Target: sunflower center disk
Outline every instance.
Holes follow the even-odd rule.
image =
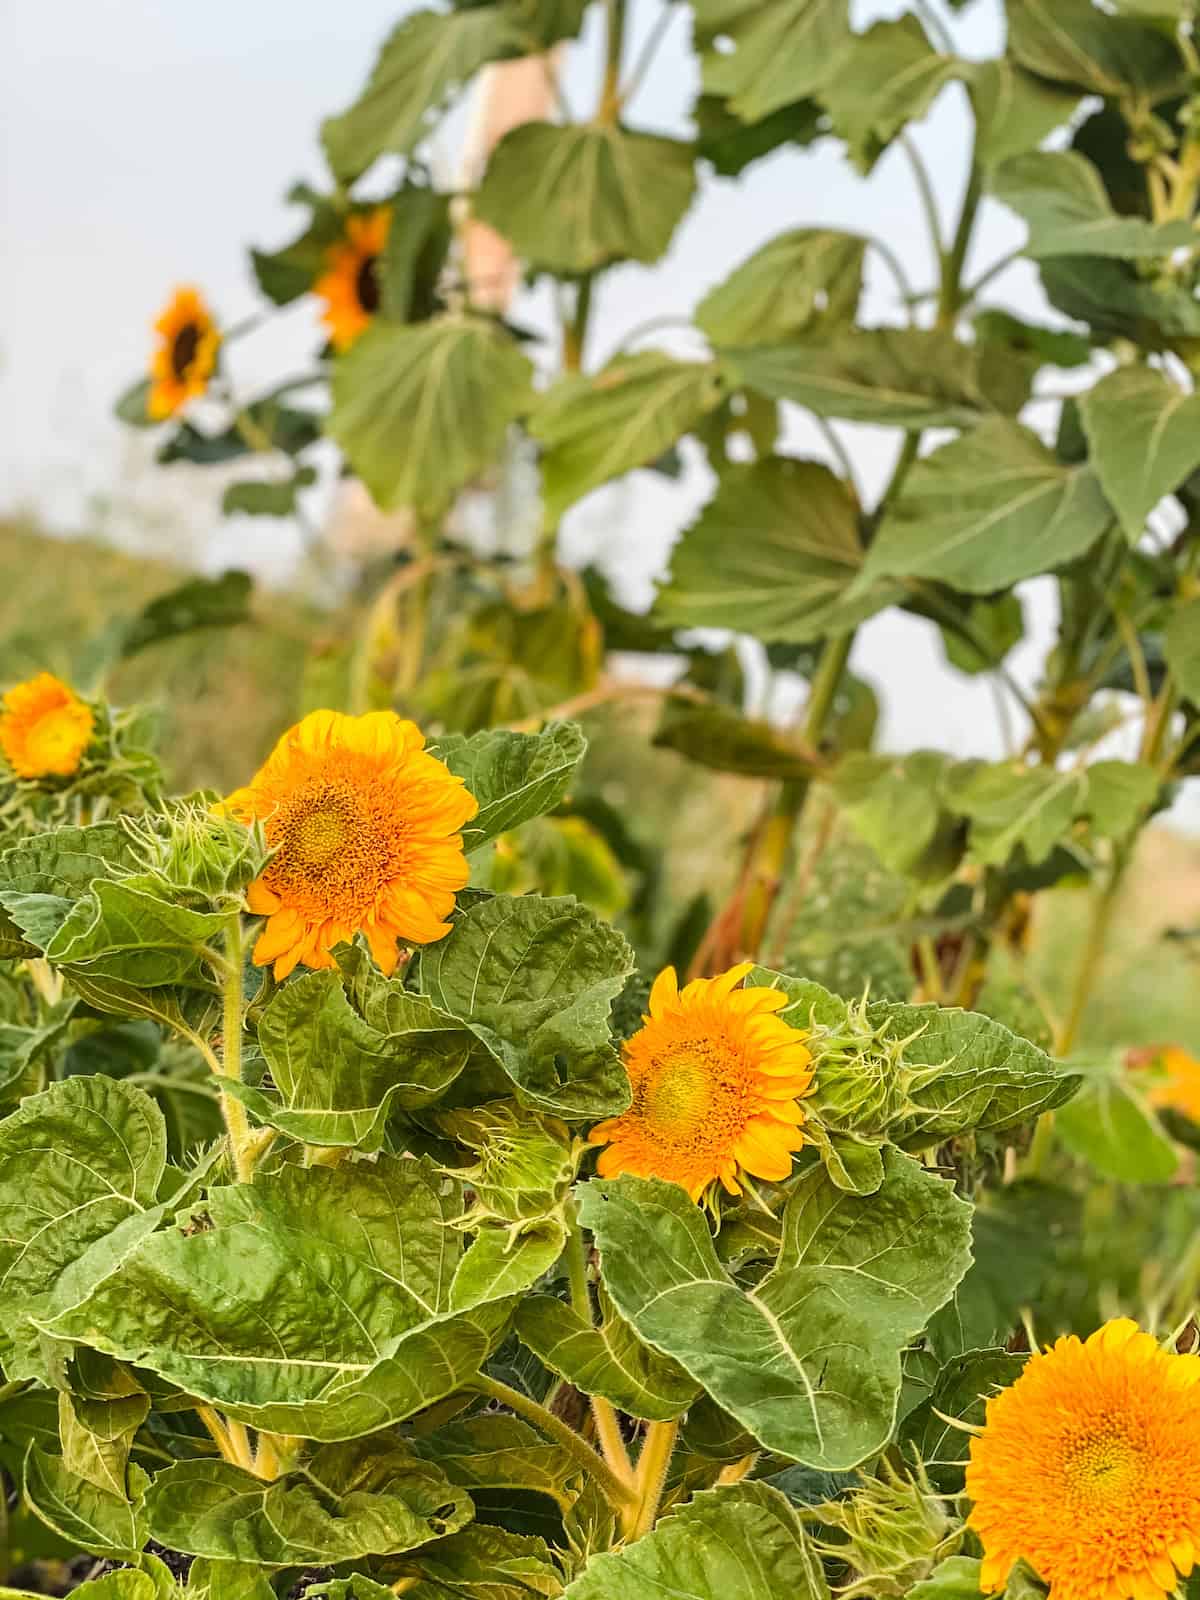
[[[171,362],[172,370],[176,378],[181,381],[186,378],[197,353],[200,336],[198,327],[193,323],[187,323],[179,330],[174,339],[171,349]]]
[[[1080,1438],[1067,1449],[1064,1464],[1068,1498],[1092,1506],[1116,1507],[1121,1505],[1143,1477],[1142,1454],[1137,1445],[1117,1424],[1111,1423],[1101,1431]]]
[[[661,1072],[646,1085],[643,1104],[646,1120],[653,1126],[678,1137],[693,1134],[701,1128],[708,1116],[713,1101],[713,1085],[706,1065],[684,1055],[664,1062]]]
[[[394,820],[390,832],[380,825],[369,796],[355,793],[350,783],[312,782],[289,797],[267,824],[268,841],[277,848],[264,876],[270,888],[292,900],[305,902],[312,911],[344,921],[353,919],[365,907],[372,904],[381,886],[396,874],[399,863],[399,833]]]
[[[40,717],[30,730],[27,743],[29,759],[38,767],[47,771],[72,770],[77,761],[80,738],[80,721],[73,708],[63,706]]]

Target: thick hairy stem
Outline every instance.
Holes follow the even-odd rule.
[[[484,1374],[479,1374],[472,1382],[473,1388],[523,1417],[567,1451],[600,1485],[612,1505],[618,1509],[636,1503],[635,1489],[616,1475],[598,1453],[568,1426],[544,1407],[520,1391]]]
[[[221,1076],[234,1081],[241,1081],[243,1010],[243,946],[240,914],[234,914],[226,929],[223,980],[223,1030],[221,1064]],[[248,1182],[253,1177],[255,1148],[258,1142],[251,1132],[245,1107],[233,1096],[222,1092],[221,1107],[228,1134],[232,1161],[238,1182]]]
[[[611,1471],[624,1482],[633,1486],[633,1470],[621,1431],[617,1413],[611,1402],[601,1396],[589,1396],[598,1441],[606,1463]],[[584,1240],[577,1218],[573,1216],[565,1250],[572,1307],[590,1326],[594,1319],[588,1279]]]
[[[638,1503],[631,1536],[635,1540],[650,1532],[655,1523],[679,1429],[678,1421],[650,1423],[638,1462],[636,1484],[638,1492]]]

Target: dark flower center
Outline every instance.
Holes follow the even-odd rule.
[[[196,355],[200,339],[200,330],[195,323],[187,323],[179,330],[174,339],[171,351],[171,365],[174,376],[181,381],[186,378]]]
[[[381,297],[377,268],[378,256],[372,255],[366,257],[359,268],[355,283],[357,297],[363,310],[369,314],[375,313],[379,308]]]

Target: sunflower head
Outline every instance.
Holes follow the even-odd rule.
[[[0,715],[0,744],[12,770],[21,778],[67,777],[76,773],[96,727],[93,711],[65,683],[46,671],[9,689],[4,695]]]
[[[313,284],[313,292],[326,303],[322,319],[335,349],[340,352],[349,348],[366,328],[382,303],[379,259],[386,245],[392,214],[390,207],[379,207],[347,218],[345,237],[326,251],[327,271]]]
[[[1153,1075],[1147,1095],[1150,1104],[1161,1110],[1172,1111],[1200,1125],[1200,1062],[1180,1045],[1169,1044],[1130,1051],[1126,1057],[1127,1065],[1133,1068],[1148,1068]]]
[[[179,412],[190,400],[203,394],[215,369],[220,338],[215,322],[204,300],[194,287],[178,288],[154,325],[159,340],[151,361],[151,386],[147,402],[147,413],[155,420],[163,420]]]
[[[1072,1335],[1031,1358],[1015,1383],[987,1403],[985,1428],[971,1443],[966,1488],[974,1504],[969,1521],[985,1547],[981,1586],[988,1594],[1003,1589],[1013,1566],[1023,1558],[1050,1587],[1050,1600],[1165,1600],[1192,1569],[1200,1546],[1200,1358],[1165,1350],[1127,1318],[1107,1323],[1084,1343]]]
[[[250,911],[268,918],[253,953],[256,965],[273,964],[276,978],[284,978],[299,962],[313,968],[333,966],[331,949],[362,931],[380,968],[390,975],[398,961],[397,942],[428,943],[444,937],[457,892],[469,881],[460,829],[477,813],[477,802],[445,765],[423,749],[424,738],[415,725],[387,711],[355,716],[315,711],[284,735],[252,782],[226,799],[223,808],[246,823],[261,821],[272,856],[246,893]]]
[[[597,1166],[602,1177],[624,1172],[678,1182],[696,1199],[718,1178],[729,1193],[740,1194],[739,1174],[782,1180],[791,1170],[793,1152],[801,1147],[804,1114],[797,1101],[811,1086],[810,1056],[802,1034],[776,1015],[788,1003],[785,994],[772,988],[738,987],[753,965],[747,962],[713,979],[697,979],[680,990],[673,967],[662,972],[653,985],[642,1028],[626,1041],[623,1054],[633,1099],[628,1111],[593,1128],[588,1141],[605,1146]]]

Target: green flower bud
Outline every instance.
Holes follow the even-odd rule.
[[[879,1477],[863,1477],[861,1486],[842,1498],[814,1508],[813,1518],[836,1535],[829,1541],[816,1541],[821,1554],[847,1568],[849,1582],[837,1589],[839,1599],[902,1600],[916,1584],[927,1578],[941,1560],[954,1553],[963,1536],[944,1503],[933,1491],[921,1466],[913,1478],[884,1463]]]
[[[238,898],[247,885],[260,875],[270,855],[261,824],[248,825],[211,808],[206,800],[193,798],[180,802],[168,811],[150,813],[138,818],[122,819],[145,875],[177,902],[196,904]]]

